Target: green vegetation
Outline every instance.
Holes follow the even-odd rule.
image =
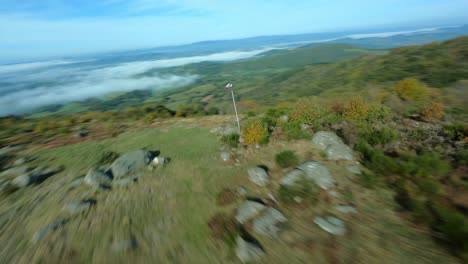
[[[281,186],[278,193],[280,201],[287,204],[294,203],[301,200],[297,200],[298,198],[307,202],[307,203],[314,204],[317,202],[320,189],[317,185],[306,179],[297,182],[292,186]]]
[[[239,143],[240,135],[236,133],[232,133],[234,134],[224,135],[222,138],[222,142],[226,143],[228,146],[233,147],[237,147]]]
[[[299,159],[295,153],[293,151],[287,150],[288,151],[283,151],[277,154],[276,153],[275,160],[277,164],[277,165],[283,168],[292,167],[297,166],[299,163]]]

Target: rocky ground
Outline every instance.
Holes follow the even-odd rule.
[[[13,157],[0,174],[1,199],[0,204],[0,258],[5,263],[154,263],[232,263],[245,262],[274,263],[405,263],[454,263],[458,261],[432,240],[427,231],[411,224],[398,211],[391,191],[382,186],[374,189],[362,187],[360,180],[366,169],[359,162],[353,150],[334,134],[329,132],[317,132],[310,140],[290,141],[274,141],[267,145],[233,148],[222,145],[216,134],[231,133],[222,125],[227,122],[226,117],[207,117],[168,123],[154,123],[150,127],[132,130],[113,138],[93,140],[42,150],[35,145],[33,150],[26,148],[4,148],[0,155]],[[280,168],[274,161],[275,154],[283,150],[294,150],[302,161],[298,167]]]

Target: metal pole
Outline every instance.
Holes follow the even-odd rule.
[[[239,134],[241,133],[240,121],[239,120],[237,109],[235,100],[234,93],[232,88],[231,86],[231,90],[233,102],[236,116],[236,119],[238,124]]]

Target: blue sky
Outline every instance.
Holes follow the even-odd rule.
[[[3,58],[17,59],[129,49],[194,42],[203,40],[228,39],[262,35],[306,33],[361,28],[374,28],[390,26],[419,26],[441,24],[455,24],[468,21],[468,0],[301,0],[137,0],[0,0],[0,52]]]

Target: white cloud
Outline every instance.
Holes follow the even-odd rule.
[[[20,71],[33,70],[55,66],[78,63],[83,61],[71,61],[55,60],[53,61],[36,62],[26,63],[13,64],[5,65],[0,65],[0,74],[11,73],[17,72]]]
[[[440,28],[426,28],[424,29],[415,30],[409,31],[405,31],[385,32],[377,33],[361,34],[357,34],[346,36],[353,39],[358,39],[376,37],[387,37],[399,35],[408,35],[427,32],[437,31]]]

